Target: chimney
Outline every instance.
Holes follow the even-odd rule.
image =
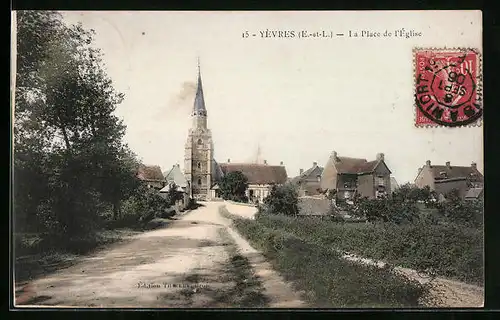
[[[427,160],[426,163],[427,166],[431,166],[431,161],[429,160]]]
[[[472,169],[477,170],[477,164],[474,162],[472,162],[471,165]]]
[[[230,159],[228,157],[227,162],[228,163],[230,163]]]
[[[304,171],[303,169],[299,169],[299,175],[302,175]]]
[[[378,153],[376,156],[376,160],[380,161],[383,160],[384,160],[384,153]]]
[[[446,164],[446,167],[450,168],[450,161],[448,161],[444,164]]]
[[[281,161],[280,164],[280,166],[283,166],[283,161]]]
[[[264,160],[264,164],[267,165],[267,160]]]
[[[317,162],[313,162],[313,167],[317,166]]]
[[[338,161],[338,155],[336,151],[333,151],[331,157],[335,160],[333,161]]]

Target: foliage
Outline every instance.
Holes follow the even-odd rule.
[[[402,202],[423,202],[427,205],[431,205],[437,198],[436,192],[430,190],[430,187],[428,186],[421,188],[418,187],[409,183],[402,185],[396,190],[392,194],[392,199]]]
[[[175,205],[176,202],[183,199],[183,194],[177,190],[178,188],[178,186],[174,183],[170,184],[169,183],[169,188],[166,196],[166,200],[168,204],[168,205],[172,206]]]
[[[309,298],[316,306],[323,307],[411,307],[419,305],[419,299],[427,292],[427,288],[416,282],[395,274],[386,269],[379,269],[375,267],[350,262],[345,260],[329,246],[323,246],[318,243],[314,243],[296,234],[290,233],[282,228],[273,228],[264,222],[270,217],[265,216],[261,219],[253,220],[239,218],[229,214],[224,214],[228,217],[234,218],[233,222],[238,231],[245,237],[269,259],[277,270],[288,280],[293,282],[297,289],[312,293]],[[280,215],[283,220],[298,220]]]
[[[287,184],[282,185],[273,185],[268,196],[264,200],[264,204],[267,210],[274,213],[278,214],[291,215],[296,215],[299,213],[298,200],[298,194],[296,189],[293,185]]]
[[[155,218],[164,218],[167,211],[170,207],[170,204],[168,200],[159,195],[158,191],[142,185],[138,188],[138,192],[124,202],[123,209],[123,217],[126,221],[130,221],[142,225]]]
[[[354,200],[354,205],[346,207],[350,214],[355,217],[367,219],[370,222],[393,222],[399,224],[406,223],[410,223],[418,219],[419,211],[415,201],[406,201],[402,199],[388,199],[390,198],[375,199],[359,198]]]
[[[457,190],[453,190],[444,197],[447,199],[443,202],[436,205],[439,213],[452,223],[478,228],[483,226],[483,218],[484,204],[482,200],[467,201],[462,199],[459,195]]]
[[[477,284],[481,284],[483,277],[483,235],[482,230],[454,224],[442,225],[434,225],[420,222],[416,223],[401,225],[388,222],[379,224],[363,223],[338,223],[331,221],[319,221],[312,219],[304,219],[268,214],[259,216],[258,221],[268,228],[288,232],[306,240],[323,246],[353,253],[368,258],[382,260],[397,265]]]
[[[247,198],[245,194],[248,187],[248,180],[246,176],[242,172],[238,171],[234,171],[227,174],[223,176],[219,184],[221,195],[223,199],[227,200],[231,200],[239,202],[247,202]]]
[[[17,16],[18,20],[17,65],[15,101],[14,146],[14,212],[16,232],[24,231],[43,232],[66,238],[89,234],[101,225],[103,214],[112,209],[114,219],[120,219],[122,202],[129,199],[125,206],[135,206],[129,202],[137,202],[142,215],[149,215],[149,211],[157,211],[161,205],[152,200],[138,200],[145,191],[140,188],[136,173],[139,162],[122,140],[126,127],[113,113],[123,99],[123,95],[115,90],[103,67],[100,50],[93,46],[93,30],[84,30],[81,25],[65,25],[59,13],[50,11],[18,11]],[[154,199],[147,194],[146,199]]]

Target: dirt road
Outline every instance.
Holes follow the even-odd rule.
[[[224,203],[218,202],[209,202],[173,222],[169,227],[144,233],[136,236],[126,243],[117,244],[105,250],[85,258],[82,262],[41,279],[35,280],[24,287],[16,300],[16,306],[114,307],[164,307],[168,308],[183,307],[214,307],[218,308],[237,307],[304,307],[305,305],[296,292],[273,271],[262,256],[232,229],[228,220],[219,215],[218,208]],[[233,208],[232,213],[246,216],[251,215],[254,208]]]

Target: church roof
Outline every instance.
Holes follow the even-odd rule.
[[[180,165],[176,164],[165,174],[165,178],[167,182],[171,183],[172,182],[176,184],[178,186],[183,188],[187,187],[187,180],[186,178],[180,169]]]
[[[224,164],[219,164],[221,169],[224,174],[231,172],[239,171],[243,173],[247,178],[249,184],[284,184],[287,180],[287,175],[285,167],[281,166],[276,166],[264,164],[244,163],[222,163]]]
[[[201,115],[206,116],[207,114],[205,106],[203,91],[202,84],[200,68],[199,63],[198,64],[198,76],[197,89],[194,104],[193,111],[193,115]]]

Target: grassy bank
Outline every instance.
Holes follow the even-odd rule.
[[[51,273],[60,269],[68,267],[74,264],[83,256],[112,244],[122,241],[139,232],[131,229],[115,229],[98,231],[91,235],[87,235],[83,237],[75,237],[67,239],[60,239],[53,237],[36,234],[15,234],[14,244],[15,242],[15,268],[14,273],[16,282],[19,283],[37,278]]]
[[[389,270],[355,263],[345,260],[335,251],[287,231],[282,228],[274,228],[263,223],[260,219],[254,220],[242,219],[232,215],[223,207],[220,213],[231,220],[238,231],[266,256],[276,269],[285,279],[293,282],[298,289],[311,293],[310,302],[316,306],[321,307],[415,307],[421,306],[422,298],[428,293],[428,288],[416,282],[395,274]]]
[[[435,225],[420,223],[405,225],[398,225],[389,223],[371,224],[361,224],[339,223],[331,221],[320,221],[313,219],[296,218],[274,215],[262,215],[258,221],[265,227],[291,233],[309,241],[328,247],[350,252],[368,258],[387,261],[392,264],[422,271],[426,270],[438,275],[474,284],[482,285],[483,273],[483,235],[480,229],[460,226],[451,224],[447,225]]]
[[[51,273],[57,270],[71,266],[75,263],[82,257],[112,244],[123,241],[134,235],[144,231],[151,230],[167,226],[170,220],[165,219],[156,218],[142,225],[126,228],[118,228],[113,224],[108,226],[109,228],[96,231],[87,235],[62,238],[48,234],[26,233],[20,233],[14,234],[15,278],[16,282],[21,282],[34,279]]]

